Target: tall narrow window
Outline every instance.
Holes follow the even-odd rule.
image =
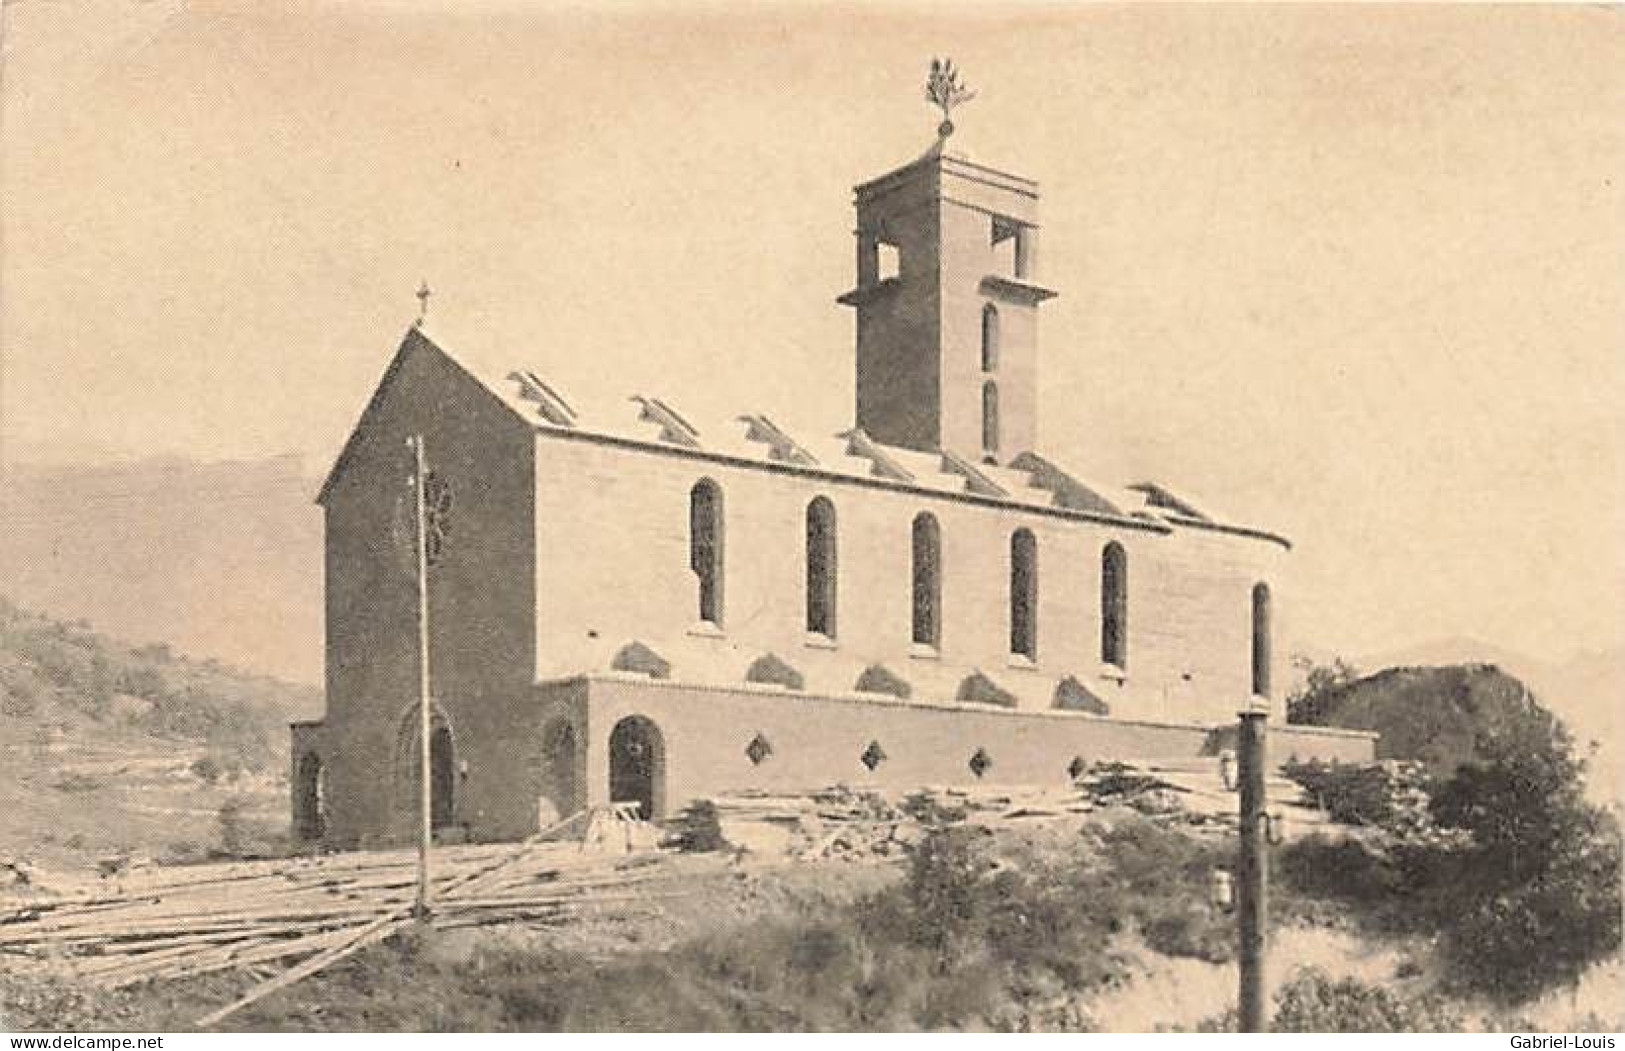
[[[697,578],[699,620],[720,626],[723,618],[724,548],[723,496],[720,487],[711,479],[703,479],[692,488],[690,499],[690,546],[691,568]]]
[[[1268,585],[1261,582],[1252,588],[1251,609],[1251,628],[1252,694],[1268,698],[1271,688],[1271,594]]]
[[[998,453],[1000,441],[999,400],[997,384],[990,380],[984,383],[982,394],[982,440],[984,453],[991,455]]]
[[[1102,662],[1124,670],[1127,666],[1127,564],[1125,550],[1115,541],[1106,545],[1102,557],[1101,586],[1101,617],[1102,623],[1101,656]]]
[[[914,518],[912,529],[912,642],[934,648],[940,645],[941,623],[941,537],[937,520],[930,513],[921,513]]]
[[[837,541],[835,507],[826,497],[818,497],[809,503],[806,512],[806,630],[833,639],[836,635],[837,584]]]
[[[1038,574],[1036,540],[1029,530],[1021,529],[1012,534],[1010,557],[1010,650],[1012,654],[1024,656],[1031,660],[1037,660],[1037,600]]]
[[[1000,332],[1000,320],[998,310],[992,303],[985,305],[982,314],[981,366],[983,371],[990,373],[996,371],[998,367]]]

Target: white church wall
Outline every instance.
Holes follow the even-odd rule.
[[[1257,581],[1269,581],[1280,608],[1282,548],[1258,539],[1190,529],[1163,534],[753,467],[542,433],[536,455],[538,581],[537,660],[541,677],[608,668],[617,649],[639,640],[670,661],[675,680],[737,684],[753,660],[771,651],[803,673],[808,691],[849,692],[866,666],[880,663],[912,685],[915,698],[953,699],[963,679],[978,669],[1014,696],[1022,709],[1049,709],[1057,682],[1070,674],[1110,704],[1112,715],[1180,722],[1225,720],[1249,697],[1251,678],[1251,589]],[[725,495],[724,616],[720,628],[699,624],[696,579],[689,567],[689,492],[702,477],[716,480]],[[805,633],[805,507],[818,495],[835,503],[838,532],[838,636],[829,643]],[[937,516],[942,536],[942,634],[936,657],[923,656],[911,644],[911,522],[923,510]],[[1031,665],[1009,653],[1009,566],[1011,533],[1022,526],[1033,531],[1038,547],[1038,657]],[[1115,539],[1129,555],[1128,668],[1124,678],[1102,674],[1100,569],[1102,547]]]

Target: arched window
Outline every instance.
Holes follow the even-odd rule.
[[[1010,563],[1010,650],[1012,654],[1024,656],[1031,660],[1037,660],[1037,601],[1038,573],[1036,540],[1028,529],[1019,529],[1011,536]]]
[[[720,626],[723,621],[724,545],[723,494],[716,482],[704,478],[693,487],[690,498],[690,546],[691,568],[697,578],[699,620]]]
[[[982,440],[984,453],[991,455],[998,453],[1000,442],[999,400],[997,384],[990,380],[984,383],[982,394]]]
[[[809,503],[806,512],[806,630],[833,639],[836,635],[837,586],[837,541],[835,508],[827,498],[820,496]]]
[[[1101,658],[1104,663],[1124,670],[1127,666],[1127,564],[1125,550],[1115,541],[1106,545],[1102,557],[1101,584],[1101,615],[1102,619]]]
[[[985,304],[982,314],[981,349],[981,363],[982,371],[990,373],[997,370],[999,357],[1000,321],[998,310],[993,304]]]
[[[1271,688],[1271,593],[1267,584],[1260,582],[1253,587],[1251,598],[1251,667],[1252,693],[1258,696],[1269,697]]]
[[[934,516],[928,513],[920,513],[914,518],[912,528],[912,641],[916,644],[934,647],[940,646],[941,622],[941,540],[939,526]]]

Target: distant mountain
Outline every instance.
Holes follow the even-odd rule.
[[[23,606],[90,620],[101,629],[135,641],[162,640],[177,648],[302,682],[320,682],[322,663],[322,518],[311,500],[319,482],[295,455],[256,460],[205,463],[174,457],[96,463],[7,463],[0,491],[0,520],[5,538],[0,547],[0,591]]]

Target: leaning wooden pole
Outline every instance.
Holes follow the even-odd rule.
[[[1267,709],[1255,705],[1239,713],[1238,754],[1240,839],[1238,864],[1237,917],[1239,941],[1239,1027],[1242,1032],[1263,1033],[1268,1029],[1265,987],[1267,907],[1266,744]]]
[[[425,918],[432,910],[431,856],[433,791],[432,776],[432,714],[429,633],[428,552],[426,501],[426,454],[422,435],[416,435],[410,441],[414,454],[414,490],[416,514],[416,561],[419,694],[419,788],[418,880],[415,913]]]

